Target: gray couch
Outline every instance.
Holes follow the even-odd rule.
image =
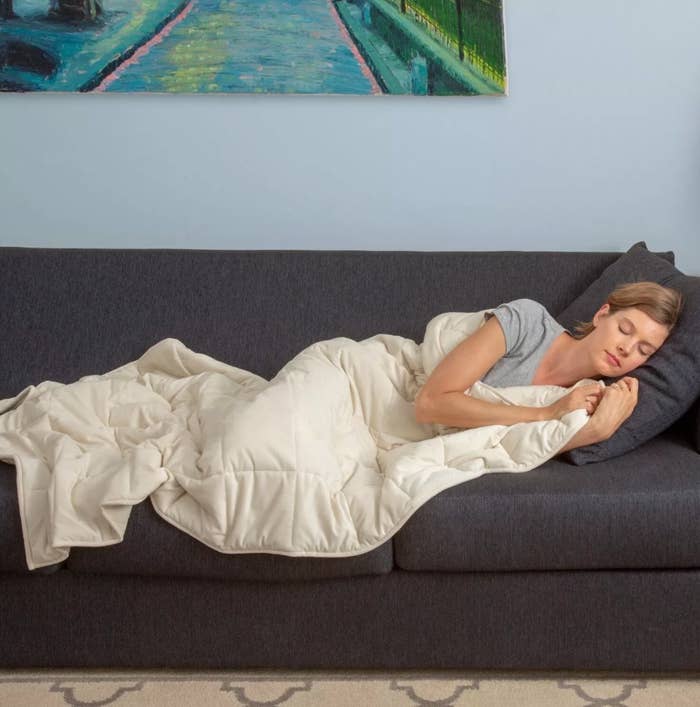
[[[133,508],[124,542],[103,548],[75,548],[63,565],[29,572],[25,563],[13,465],[0,464],[0,667],[269,668],[437,668],[546,670],[683,671],[700,669],[700,458],[692,441],[695,408],[673,426],[639,448],[607,462],[575,466],[561,456],[526,474],[490,474],[444,491],[418,510],[396,536],[374,551],[351,558],[293,558],[276,555],[221,555],[159,518],[147,500]],[[133,360],[161,338],[176,337],[190,348],[269,378],[306,345],[340,335],[360,339],[385,331],[421,341],[426,323],[439,312],[480,310],[521,296],[537,299],[556,316],[621,253],[603,252],[431,252],[134,250],[0,248],[1,343],[0,399],[11,397],[29,384],[49,379],[68,383],[88,374],[105,372]]]

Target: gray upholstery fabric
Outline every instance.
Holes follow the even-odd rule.
[[[556,253],[500,252],[453,253],[332,251],[224,251],[0,248],[0,319],[5,365],[0,378],[0,399],[13,396],[26,386],[47,379],[69,383],[87,374],[104,372],[140,357],[149,346],[166,337],[176,337],[192,349],[269,378],[300,350],[316,341],[341,335],[359,339],[385,332],[421,340],[428,320],[444,311],[476,311],[525,296],[543,303],[554,317],[620,255],[613,253]]]
[[[0,576],[0,665],[7,668],[85,667],[237,669],[250,668],[307,669],[324,668],[566,670],[656,671],[697,670],[700,663],[700,570],[636,570],[468,573],[395,571],[382,576],[283,584],[79,575],[63,570],[50,577]],[[471,705],[484,701],[467,699],[456,702]],[[571,699],[568,704],[592,704]]]
[[[391,539],[372,551],[352,558],[298,558],[262,553],[240,554],[225,554],[217,552],[160,518],[148,499],[133,509],[123,541],[115,545],[98,548],[74,547],[65,563],[68,569],[76,573],[182,577],[243,581],[284,582],[388,573],[393,569],[393,552]]]
[[[648,251],[644,242],[639,242],[610,266],[573,302],[556,319],[568,329],[572,329],[576,320],[589,321],[611,291],[620,284],[641,280],[649,280],[681,291],[686,301],[676,326],[662,347],[643,365],[630,374],[639,380],[639,400],[632,414],[609,440],[572,450],[568,454],[569,460],[578,465],[596,462],[622,455],[657,435],[686,413],[700,394],[700,278],[686,276],[665,260]],[[603,378],[607,385],[615,378]]]
[[[15,470],[14,466],[0,463],[0,573],[7,572],[13,572],[30,573],[26,564],[18,502]],[[66,563],[58,563],[53,565],[32,570],[31,575],[51,574],[60,569]]]
[[[17,494],[15,469],[12,465],[0,464],[0,572],[28,572],[25,557]]]
[[[416,511],[395,537],[395,562],[399,568],[416,571],[509,571],[647,568],[690,568],[700,566],[700,456],[677,430],[670,430],[621,457],[588,467],[583,473],[558,457],[525,474],[489,474],[446,490]]]

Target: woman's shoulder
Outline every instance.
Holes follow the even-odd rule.
[[[537,311],[547,311],[545,306],[539,302],[533,299],[527,298],[518,298],[505,304],[522,309],[526,310]]]
[[[507,352],[511,352],[522,349],[529,349],[548,336],[554,331],[558,331],[560,327],[543,304],[530,298],[520,298],[500,304],[489,313],[496,316],[503,329],[507,344]]]
[[[538,320],[551,319],[551,316],[545,306],[538,301],[528,298],[519,298],[501,304],[491,312],[495,314],[506,312],[520,320],[526,322],[533,320]]]

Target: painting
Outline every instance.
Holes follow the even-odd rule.
[[[506,51],[502,0],[0,0],[0,91],[203,93],[388,94],[467,96],[507,94]]]

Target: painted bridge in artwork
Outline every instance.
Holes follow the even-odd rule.
[[[108,91],[357,94],[385,93],[451,95],[504,94],[506,87],[502,0],[0,0],[0,91]]]

